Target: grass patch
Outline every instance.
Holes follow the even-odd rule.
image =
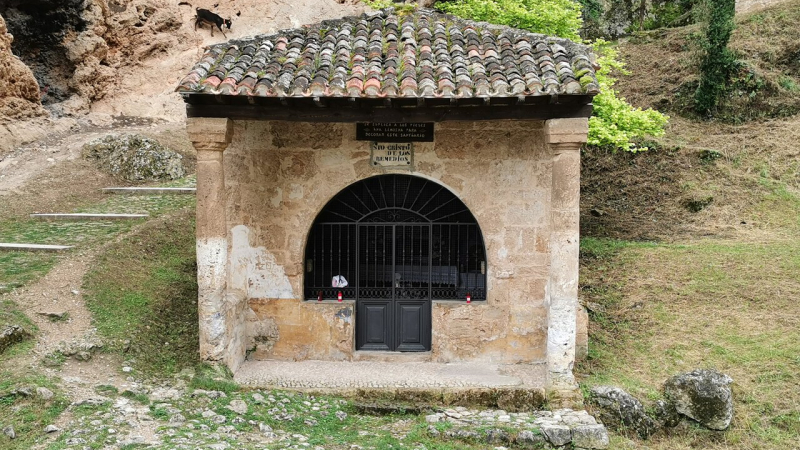
[[[53,423],[56,419],[69,405],[69,401],[60,393],[52,382],[44,376],[38,375],[19,376],[5,371],[0,373],[0,425],[13,427],[16,433],[16,439],[10,440],[4,435],[0,436],[0,445],[3,449],[12,450],[28,450],[45,439],[44,427]],[[46,402],[36,395],[26,396],[12,394],[11,391],[23,387],[31,388],[35,393],[35,387],[46,387],[55,393],[54,397]]]
[[[648,448],[660,450],[691,448],[720,449],[731,448],[774,449],[795,448],[797,436],[797,411],[800,404],[800,357],[800,304],[800,244],[797,240],[763,243],[704,241],[681,245],[628,243],[616,241],[588,239],[581,243],[581,298],[605,307],[603,314],[593,313],[590,329],[590,352],[588,360],[578,366],[585,387],[601,384],[615,384],[646,401],[660,398],[663,381],[674,374],[698,368],[715,368],[732,376],[736,413],[730,432],[719,434],[693,427],[682,427],[665,436],[656,436],[648,442]],[[641,448],[636,442],[617,439],[615,448]]]
[[[187,210],[166,220],[149,223],[122,241],[112,246],[96,260],[96,264],[85,277],[83,285],[87,306],[92,313],[95,326],[108,342],[112,351],[124,352],[125,340],[130,340],[130,356],[137,369],[149,374],[172,374],[184,367],[196,365],[198,360],[198,328],[194,225],[193,211]]]

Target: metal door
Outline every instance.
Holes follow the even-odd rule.
[[[358,225],[358,250],[356,334],[356,349],[361,350],[386,351],[429,351],[431,341],[431,225],[411,223],[371,223]]]

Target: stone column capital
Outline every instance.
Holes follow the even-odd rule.
[[[547,143],[554,152],[558,152],[574,150],[579,150],[581,145],[587,141],[588,137],[588,118],[572,118],[570,119],[553,119],[545,121],[545,138]]]
[[[233,122],[227,118],[187,118],[186,128],[189,138],[196,150],[201,151],[211,151],[222,152],[227,148],[231,141],[233,136]]]

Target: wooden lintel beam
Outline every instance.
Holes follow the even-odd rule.
[[[524,105],[437,107],[381,107],[369,108],[325,107],[284,107],[243,104],[234,105],[206,104],[187,104],[187,117],[206,117],[227,118],[241,120],[276,120],[306,122],[428,122],[456,121],[515,120],[545,120],[555,118],[569,118],[590,117],[592,110],[592,104],[560,104]]]

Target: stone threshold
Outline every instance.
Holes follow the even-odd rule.
[[[74,220],[78,221],[87,220],[131,220],[148,218],[150,214],[111,214],[89,213],[36,213],[30,214],[30,218],[48,221],[59,220]]]
[[[494,364],[478,362],[460,363],[440,363],[414,360],[406,361],[288,361],[266,360],[262,361],[246,361],[236,372],[234,380],[245,387],[293,390],[316,394],[335,395],[366,401],[432,405],[477,405],[502,408],[514,411],[540,408],[546,401],[546,367],[542,364],[532,365]]]
[[[56,252],[70,249],[74,247],[70,245],[52,245],[38,244],[16,243],[0,243],[0,250],[15,251],[45,251]]]
[[[182,187],[110,187],[101,189],[104,193],[115,194],[151,195],[168,194],[189,194],[193,195],[196,194],[196,188]]]

